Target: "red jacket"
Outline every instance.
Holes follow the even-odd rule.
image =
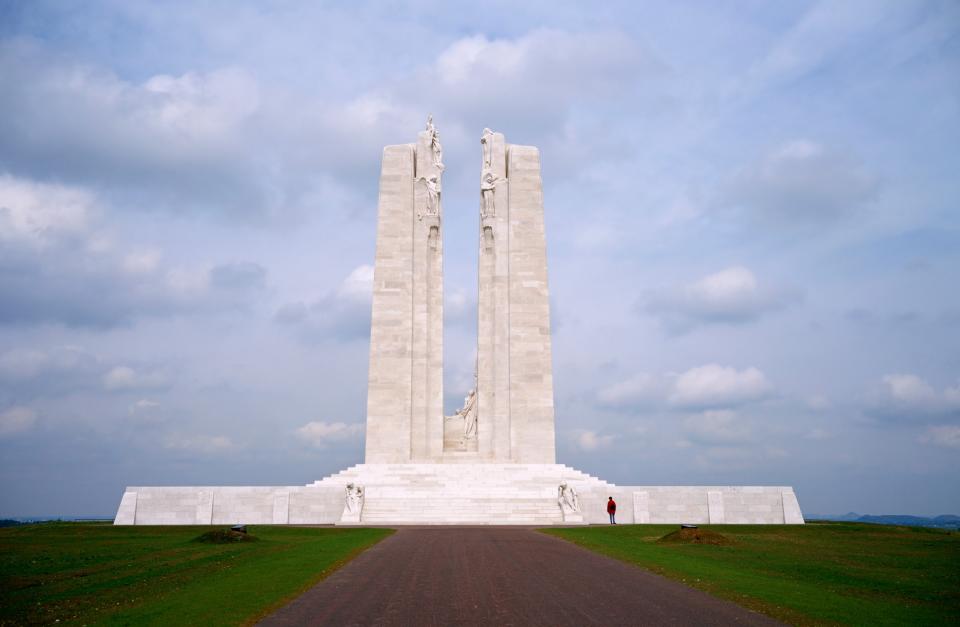
[[[610,514],[615,513],[616,509],[616,502],[611,499],[612,500],[608,500],[607,505],[607,513]]]

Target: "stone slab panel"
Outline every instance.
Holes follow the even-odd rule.
[[[138,492],[127,489],[123,495],[114,522],[115,525],[132,525],[136,524],[136,508],[138,497]]]
[[[708,512],[709,522],[712,524],[723,524],[725,521],[725,516],[723,502],[723,495],[721,491],[715,490],[710,490],[707,492],[708,506]]]
[[[213,515],[214,494],[212,491],[202,490],[197,494],[196,524],[208,525],[212,523]]]
[[[530,146],[508,145],[507,150],[507,174],[509,182],[509,293],[510,315],[509,342],[511,457],[516,462],[555,463],[555,433],[549,295],[548,287],[545,225],[539,149]]]
[[[301,489],[291,489],[289,507],[289,524],[333,524],[338,520],[342,513],[344,505],[344,491],[341,486],[321,488],[310,487]]]
[[[414,162],[415,152],[413,144],[388,146],[384,148],[379,189],[377,236],[372,305],[366,439],[366,461],[371,462],[396,462],[409,461],[411,454],[411,417],[413,402],[413,313]]]
[[[638,491],[633,493],[634,524],[645,524],[650,522],[649,501],[649,492],[645,491]]]
[[[273,495],[273,509],[272,524],[287,524],[289,521],[289,512],[290,492],[281,492]]]
[[[781,491],[781,500],[783,508],[784,524],[805,524],[804,518],[797,498],[792,488],[783,488]]]

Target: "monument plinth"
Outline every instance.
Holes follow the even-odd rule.
[[[127,487],[114,524],[529,524],[533,525],[606,523],[606,499],[612,495],[620,504],[617,515],[621,523],[804,523],[796,497],[790,487],[667,487],[617,486],[555,462],[555,426],[548,282],[540,153],[535,147],[508,144],[503,135],[484,128],[482,135],[478,230],[479,267],[478,336],[475,388],[467,392],[463,407],[450,417],[443,414],[443,265],[442,144],[431,117],[415,143],[387,146],[383,152],[378,205],[377,243],[373,288],[365,462],[303,487]]]

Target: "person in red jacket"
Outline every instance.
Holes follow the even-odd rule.
[[[608,498],[607,508],[607,512],[610,518],[610,524],[617,524],[615,520],[615,516],[616,510],[617,505],[612,496]]]

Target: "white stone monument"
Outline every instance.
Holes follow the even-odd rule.
[[[665,487],[617,486],[555,462],[554,402],[543,200],[539,150],[533,147],[508,144],[503,135],[484,128],[480,141],[478,344],[475,387],[467,393],[463,407],[451,416],[443,416],[443,317],[442,146],[431,116],[415,143],[385,147],[381,171],[372,309],[365,462],[303,487],[127,487],[114,524],[580,524],[607,522],[606,499],[612,495],[618,502],[620,523],[804,523],[798,502],[791,487]]]

